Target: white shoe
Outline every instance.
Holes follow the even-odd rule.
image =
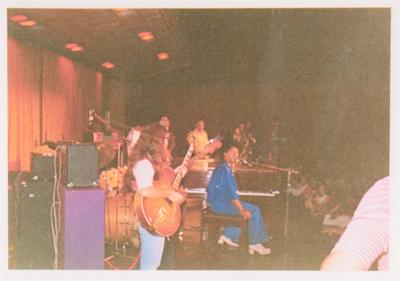
[[[234,242],[229,238],[224,235],[221,235],[218,240],[218,244],[223,245],[225,243],[230,246],[234,247],[238,247],[239,246],[238,244]]]
[[[249,245],[249,254],[254,255],[252,254],[257,253],[261,255],[267,255],[271,253],[271,249],[269,248],[264,247],[262,244],[255,244],[253,245]]]

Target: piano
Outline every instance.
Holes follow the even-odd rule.
[[[271,170],[239,166],[234,169],[234,174],[238,188],[238,193],[244,201],[257,205],[260,209],[264,216],[266,225],[271,235],[277,236],[281,236],[283,232],[284,214],[284,207],[285,197],[282,193],[281,184],[281,179],[282,173]],[[204,202],[207,187],[215,167],[209,167],[205,170],[189,170],[181,184],[188,191],[188,198],[201,198]]]
[[[263,193],[275,193],[280,190],[281,183],[280,178],[282,174],[272,170],[252,168],[250,167],[239,166],[234,169],[234,174],[237,184],[239,194],[246,195],[250,195],[250,193],[258,193],[259,197]],[[213,172],[215,168],[210,166],[207,170],[189,170],[182,182],[182,186],[186,188],[190,193],[190,189],[197,189],[201,188],[206,189],[211,178]]]
[[[266,192],[262,192],[244,191],[237,191],[238,195],[243,196],[253,196],[270,197],[274,197],[278,195],[279,195],[280,192],[277,190],[273,190],[275,191]],[[206,193],[206,188],[193,188],[185,190],[190,194],[198,194],[205,195]]]

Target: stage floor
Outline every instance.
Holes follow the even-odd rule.
[[[330,251],[339,236],[330,236],[321,234],[319,229],[320,221],[307,215],[301,208],[301,206],[291,205],[291,214],[288,227],[288,235],[285,248],[285,240],[281,228],[272,227],[271,220],[275,223],[282,221],[284,217],[269,219],[270,214],[263,212],[267,228],[272,239],[267,244],[272,250],[271,255],[263,256],[246,254],[239,256],[238,250],[219,245],[215,243],[206,243],[200,244],[200,234],[199,230],[201,213],[200,204],[194,200],[185,210],[183,240],[172,242],[174,251],[166,250],[160,269],[191,270],[312,270],[318,270],[323,259]],[[113,250],[115,245],[106,241],[106,258],[115,253],[116,257],[105,264],[105,270],[120,269],[138,269],[138,262],[135,267],[135,262],[139,250],[128,243],[125,248],[125,252],[121,250],[121,243],[119,243],[120,250],[116,254]],[[9,253],[9,269],[16,268],[14,236],[13,228],[10,226]],[[281,199],[276,208],[285,202]],[[256,204],[263,204],[256,200]]]

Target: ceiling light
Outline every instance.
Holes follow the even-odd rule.
[[[154,37],[153,33],[148,31],[146,31],[138,33],[139,38],[143,41],[149,41],[153,39],[154,39]]]
[[[112,11],[119,12],[123,12],[128,10],[128,8],[115,8],[111,10],[114,10]]]
[[[19,22],[20,25],[26,27],[31,27],[36,25],[37,23],[35,21],[31,20],[27,20]]]
[[[65,48],[70,49],[77,47],[78,47],[78,44],[76,43],[69,43],[65,45]]]
[[[166,60],[170,57],[169,56],[167,52],[161,52],[157,54],[158,59],[161,60]]]
[[[101,64],[103,65],[102,66],[107,69],[110,69],[115,67],[114,64],[113,64],[110,62],[105,62]]]
[[[27,17],[23,15],[13,15],[15,16],[11,16],[10,19],[10,20],[15,22],[19,22],[27,20]]]
[[[76,52],[82,51],[84,49],[80,46],[74,46],[76,47],[72,47],[71,50],[71,51]]]
[[[119,15],[122,16],[126,16],[130,14],[130,13],[129,9],[125,8],[119,8],[115,9],[111,9]]]

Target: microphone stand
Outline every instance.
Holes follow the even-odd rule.
[[[253,164],[249,162],[244,159],[238,159],[240,163],[245,165],[251,168],[252,166],[253,168]]]
[[[291,178],[292,172],[293,171],[289,170],[287,172],[287,186],[286,193],[285,210],[285,214],[284,233],[284,246],[283,259],[283,263],[286,267],[287,263],[287,256],[288,236],[288,229],[289,209],[289,192],[291,189]]]
[[[295,170],[291,169],[287,169],[269,165],[265,164],[257,164],[259,165],[266,168],[273,169],[277,171],[286,172],[287,174],[287,185],[285,203],[285,211],[284,232],[284,243],[283,260],[283,264],[286,265],[287,261],[287,252],[288,236],[288,230],[289,210],[289,192],[291,189],[291,178],[292,174],[298,174],[299,172]]]

